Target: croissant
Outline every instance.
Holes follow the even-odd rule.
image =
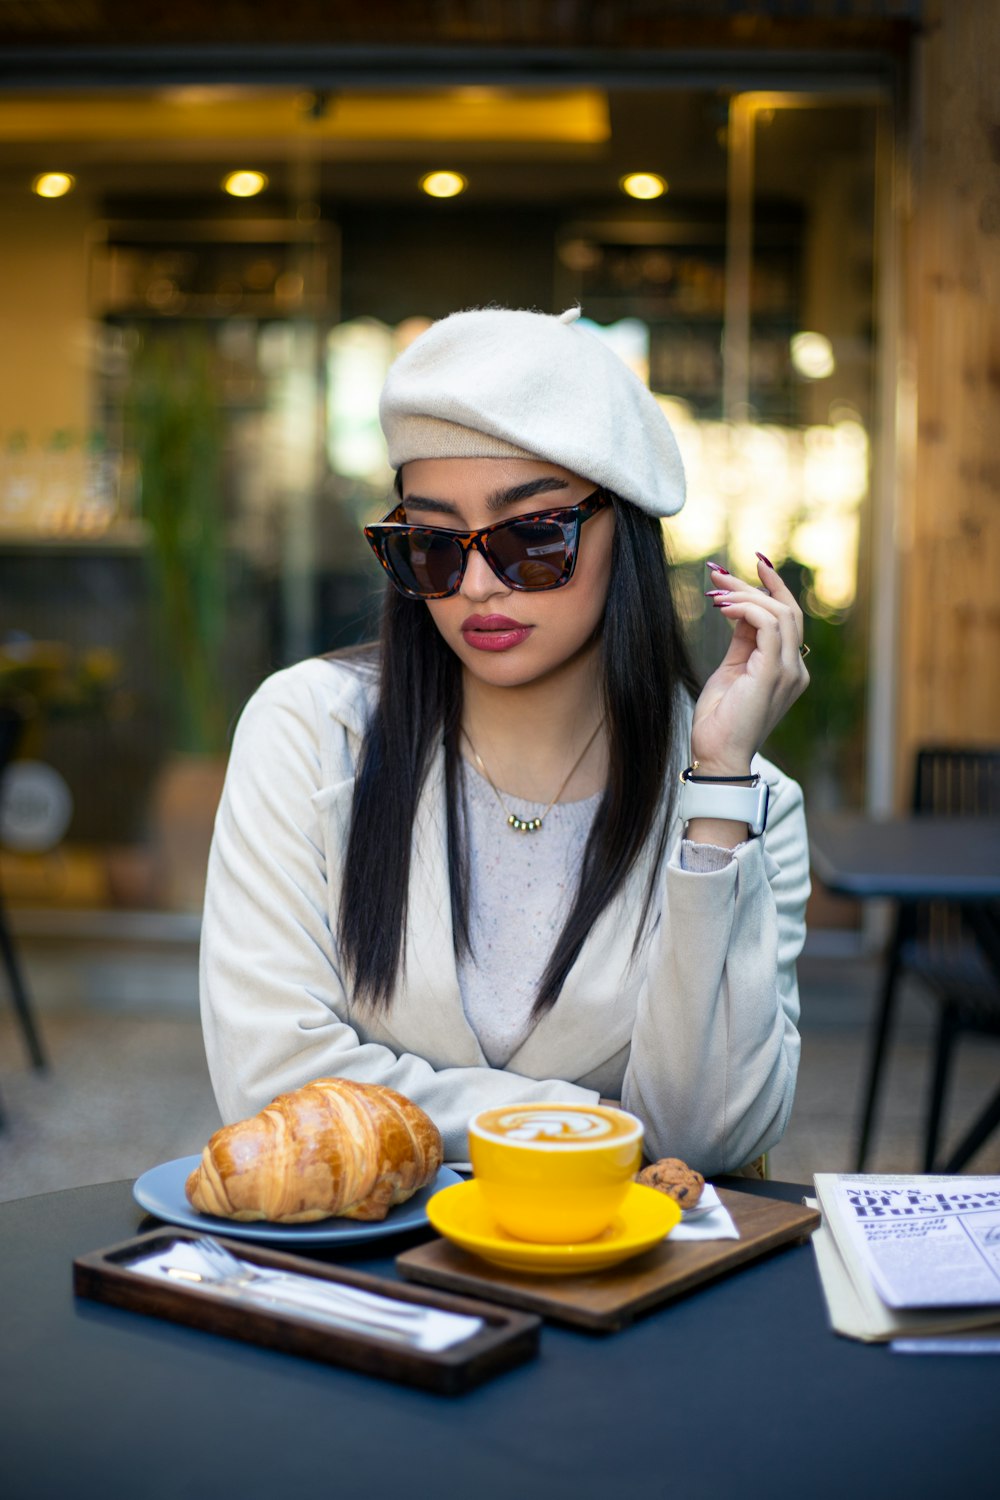
[[[282,1223],[304,1223],[334,1216],[370,1221],[383,1220],[390,1208],[405,1201],[435,1178],[443,1158],[441,1135],[431,1119],[411,1101],[387,1086],[358,1084],[342,1078],[319,1078],[295,1091],[281,1095],[254,1117],[221,1128],[211,1137],[185,1187],[188,1200],[197,1211],[242,1221],[267,1220]]]

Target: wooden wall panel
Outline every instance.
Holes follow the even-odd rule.
[[[914,748],[921,743],[1000,744],[1000,86],[1000,0],[931,0],[924,37],[917,45],[909,304],[912,343],[917,363],[917,435],[913,485],[902,501],[899,744],[900,796],[907,796]]]

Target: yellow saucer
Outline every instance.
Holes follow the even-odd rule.
[[[506,1268],[536,1273],[559,1274],[594,1271],[640,1254],[662,1240],[681,1221],[681,1210],[674,1200],[650,1188],[632,1183],[623,1204],[611,1225],[595,1240],[572,1244],[541,1244],[517,1240],[498,1227],[486,1210],[478,1182],[474,1179],[443,1188],[428,1201],[425,1211],[434,1228],[447,1239],[486,1260]]]

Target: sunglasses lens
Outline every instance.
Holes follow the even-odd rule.
[[[462,550],[456,543],[432,531],[415,529],[405,534],[391,534],[384,543],[385,559],[393,575],[407,592],[422,597],[448,593],[458,586],[462,569]]]
[[[568,581],[574,570],[580,526],[580,511],[570,509],[538,518],[518,518],[463,538],[463,542],[471,542],[487,555],[491,568],[512,588],[527,591],[553,589]],[[400,590],[414,598],[446,597],[459,590],[468,553],[460,543],[440,529],[414,527],[398,531],[388,526],[366,529],[366,534]]]
[[[526,522],[515,520],[492,531],[488,541],[489,554],[509,584],[524,590],[540,590],[556,586],[567,577],[574,551],[573,538],[575,523],[562,524],[549,520]]]

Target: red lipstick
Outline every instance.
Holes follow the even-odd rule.
[[[474,614],[469,616],[462,622],[461,632],[466,643],[475,649],[489,651],[505,651],[523,642],[531,632],[532,628],[506,616],[495,614],[484,616]]]

